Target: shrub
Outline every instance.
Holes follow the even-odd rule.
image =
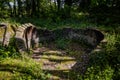
[[[88,79],[95,80],[104,80],[102,79],[108,80],[115,79],[113,80],[118,80],[120,75],[120,68],[119,70],[120,64],[120,56],[119,51],[120,41],[119,43],[120,39],[120,35],[118,34],[110,34],[106,36],[107,41],[108,41],[106,45],[102,45],[104,49],[103,50],[99,52],[93,53],[92,54],[90,58],[90,63],[88,67],[87,71],[84,76],[84,78],[88,80]]]

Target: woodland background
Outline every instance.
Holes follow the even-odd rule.
[[[98,45],[101,46],[103,50],[91,54],[89,64],[87,65],[87,69],[85,73],[83,74],[78,73],[71,71],[63,71],[59,70],[60,66],[56,72],[53,70],[52,74],[50,71],[45,71],[41,69],[42,66],[40,62],[39,63],[30,58],[31,57],[27,55],[31,55],[33,54],[29,54],[21,55],[16,51],[12,45],[11,45],[7,48],[2,48],[4,47],[0,46],[0,79],[15,79],[20,80],[29,79],[29,80],[33,79],[48,80],[52,77],[54,80],[53,76],[53,74],[55,78],[55,75],[62,80],[62,79],[67,80],[119,80],[120,78],[120,0],[0,0],[0,22],[6,22],[12,24],[16,24],[21,25],[21,24],[30,22],[38,27],[46,28],[50,30],[67,27],[76,28],[83,28],[90,27],[99,29],[100,31],[104,33],[105,37],[105,39],[107,42],[106,44],[102,44]],[[69,41],[68,40],[60,39],[55,42],[59,48],[67,50],[68,54],[66,55],[71,56],[78,56],[78,52],[70,50],[68,50],[68,45]],[[47,56],[51,59],[49,60],[57,61],[58,58],[52,57]],[[42,45],[41,43],[40,46]]]

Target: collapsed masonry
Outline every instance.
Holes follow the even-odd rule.
[[[57,40],[55,39],[61,38],[73,40],[78,41],[78,42],[81,41],[92,46],[93,48],[97,46],[100,42],[100,41],[104,39],[104,35],[98,30],[89,28],[81,29],[66,28],[53,30],[49,30],[40,28],[38,28],[32,24],[31,23],[27,23],[23,24],[22,25],[17,27],[9,24],[3,23],[5,24],[1,23],[0,26],[0,42],[1,42],[3,46],[8,46],[11,38],[14,38],[15,40],[16,47],[17,47],[20,52],[25,52],[31,50],[29,49],[33,49],[39,47],[39,44],[40,42],[51,41],[51,42]]]
[[[30,23],[27,23],[20,26],[15,25],[11,25],[7,23],[1,23],[0,26],[0,42],[2,45],[3,46],[8,46],[10,42],[11,39],[13,38],[15,40],[14,44],[16,45],[14,45],[16,49],[20,52],[26,52],[28,49],[28,43],[30,43],[29,39],[27,38],[30,37],[31,39],[31,33],[33,33],[29,31],[32,30],[35,26]]]

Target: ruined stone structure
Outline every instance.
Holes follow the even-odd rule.
[[[33,49],[39,47],[39,42],[52,41],[56,40],[58,38],[62,38],[74,40],[80,42],[78,41],[83,41],[85,43],[91,45],[93,48],[98,45],[97,44],[101,43],[99,42],[104,39],[104,35],[99,31],[95,29],[88,28],[84,29],[80,29],[66,28],[53,30],[49,30],[35,27],[34,25],[30,23],[25,23],[27,24],[24,24],[20,26],[16,27],[8,24],[0,24],[0,41],[3,45],[4,46],[8,46],[10,39],[10,38],[14,37],[16,41],[15,44],[16,42],[17,47],[20,52],[29,51],[27,50]]]
[[[8,46],[10,39],[11,38],[15,35],[15,33],[13,28],[14,27],[9,24],[5,23],[1,23],[0,26],[0,43],[2,43],[2,46]]]
[[[59,29],[52,31],[55,37],[57,38],[61,36],[62,37],[68,39],[74,40],[78,42],[81,41],[94,47],[98,45],[96,44],[99,44],[101,40],[105,39],[104,38],[104,35],[98,30],[90,28],[80,29],[66,28],[62,28],[64,29]]]
[[[0,26],[0,43],[2,43],[2,46],[8,46],[11,38],[14,38],[15,40],[15,46],[18,50],[19,52],[23,52],[29,50],[30,49],[31,41],[32,34],[33,32],[32,33],[34,27],[35,29],[35,26],[30,23],[27,23],[20,26],[14,26],[7,23],[1,23]]]

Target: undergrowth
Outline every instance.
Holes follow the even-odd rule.
[[[28,79],[26,80],[31,79],[38,79],[45,80],[50,76],[46,74],[41,70],[41,64],[38,63],[27,57],[17,58],[13,58],[7,57],[9,58],[5,58],[1,60],[0,61],[0,78],[3,79],[10,79],[8,78],[16,80],[21,80],[21,79],[23,80],[26,79],[24,80]],[[5,74],[4,75],[4,76],[1,75]]]
[[[120,75],[120,54],[119,50],[120,42],[120,34],[112,33],[114,34],[106,34],[107,43],[106,45],[102,45],[103,48],[102,51],[98,52],[92,53],[90,57],[90,61],[86,72],[84,76],[82,77],[86,80],[118,80]]]
[[[120,35],[119,31],[117,30],[118,24],[115,28],[113,27],[102,25],[93,24],[88,21],[83,22],[80,20],[66,20],[55,22],[51,21],[51,20],[33,19],[24,19],[25,18],[18,20],[19,19],[15,19],[1,20],[1,21],[5,22],[9,22],[13,24],[20,24],[28,22],[30,22],[36,25],[36,26],[45,28],[49,29],[53,29],[66,27],[81,28],[90,27],[94,27],[98,28],[102,31],[103,31],[105,35],[105,39],[107,40],[107,44],[101,45],[103,49],[99,52],[92,53],[90,57],[90,61],[88,66],[87,67],[87,71],[82,75],[78,73],[71,72],[67,74],[70,80],[119,80],[120,74]],[[49,73],[48,75],[44,73],[41,69],[41,65],[35,62],[31,59],[25,56],[21,56],[20,53],[16,52],[16,50],[11,46],[7,47],[9,48],[4,48],[0,46],[0,78],[3,79],[19,79],[17,80],[24,79],[37,79],[44,80],[49,78],[50,77]],[[59,39],[54,43],[56,43],[58,48],[62,49],[66,49],[71,41],[63,39]],[[74,54],[74,52],[71,53]],[[116,32],[117,31],[119,32]],[[3,75],[5,76],[2,76]]]
[[[45,72],[43,72],[41,68],[42,64],[36,62],[32,59],[30,57],[31,54],[27,53],[24,53],[24,54],[17,51],[15,47],[15,46],[10,45],[6,47],[3,47],[1,44],[0,46],[0,80],[8,79],[13,80],[27,80],[36,79],[47,80],[49,78],[49,74],[45,74]],[[11,42],[10,43],[11,45]]]

